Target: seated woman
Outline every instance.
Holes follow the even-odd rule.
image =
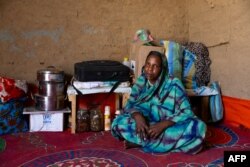
[[[131,94],[123,110],[123,114],[113,120],[111,130],[112,135],[117,138],[125,141],[125,148],[140,147],[146,152],[183,152],[192,154],[196,154],[202,149],[203,141],[205,137],[206,129],[206,124],[194,115],[191,109],[190,103],[183,86],[179,79],[168,76],[166,57],[160,53],[155,51],[151,51],[146,59],[143,73],[137,80],[135,84],[133,85]]]

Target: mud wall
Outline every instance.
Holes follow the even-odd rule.
[[[189,36],[189,40],[202,42],[207,45],[209,49],[210,57],[212,60],[211,68],[212,72],[211,81],[219,81],[224,95],[247,99],[250,99],[250,79],[249,75],[250,71],[250,55],[249,57],[250,49],[249,45],[250,35],[250,1],[246,0],[226,0],[228,1],[220,0],[189,0],[188,7]]]
[[[186,21],[186,5],[184,0],[157,0],[153,1],[149,0],[56,0],[0,0],[0,55],[1,59],[0,66],[0,74],[6,76],[13,77],[19,79],[24,79],[30,82],[35,82],[36,78],[36,71],[51,65],[62,69],[69,74],[73,74],[73,67],[76,62],[95,59],[108,59],[122,61],[124,56],[128,56],[130,44],[133,39],[135,33],[138,29],[145,28],[149,29],[155,38],[182,40],[188,37],[188,25]]]

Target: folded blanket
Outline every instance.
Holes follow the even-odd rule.
[[[115,81],[107,81],[99,82],[101,81],[93,82],[86,82],[74,81],[73,84],[77,89],[87,89],[96,88],[107,87],[111,87],[117,82]],[[117,87],[127,87],[131,84],[128,82],[123,82]]]

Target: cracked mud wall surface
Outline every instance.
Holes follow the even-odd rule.
[[[164,39],[185,40],[188,36],[188,25],[186,21],[186,3],[182,0],[157,0],[153,1],[149,0],[61,0],[7,0],[9,1],[0,0],[0,55],[1,59],[0,66],[0,76],[6,76],[13,77],[17,79],[23,79],[35,83],[37,70],[47,67],[52,65],[63,70],[68,74],[72,75],[74,71],[74,63],[82,61],[97,59],[108,59],[122,61],[124,56],[129,55],[130,44],[133,39],[135,33],[138,29],[145,28],[149,29],[154,37],[160,39]]]
[[[187,41],[202,42],[209,47],[210,57],[212,61],[211,67],[212,71],[211,81],[218,80],[221,84],[223,94],[229,96],[250,99],[250,83],[247,75],[250,71],[248,67],[250,64],[248,53],[250,52],[249,42],[250,36],[250,9],[250,1],[244,0],[173,0],[100,0],[42,0],[17,0],[0,1],[0,75],[14,78],[27,80],[29,82],[36,83],[36,71],[52,65],[65,71],[66,74],[72,75],[74,71],[74,63],[81,61],[97,59],[110,59],[120,61],[129,54],[130,44],[137,29],[148,28],[156,39],[165,39],[179,41]]]

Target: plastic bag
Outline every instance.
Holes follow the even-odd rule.
[[[221,95],[221,91],[219,83],[216,81],[214,82],[212,82],[210,86],[213,90],[214,89],[218,91],[218,93],[219,94],[210,96],[210,104],[211,120],[212,118],[211,122],[215,122],[219,121],[223,119],[223,115],[224,109]]]
[[[26,81],[22,80],[17,80],[9,78],[4,77],[0,77],[0,99],[2,103],[5,103],[13,99],[16,99],[22,97],[27,93],[28,87]]]

